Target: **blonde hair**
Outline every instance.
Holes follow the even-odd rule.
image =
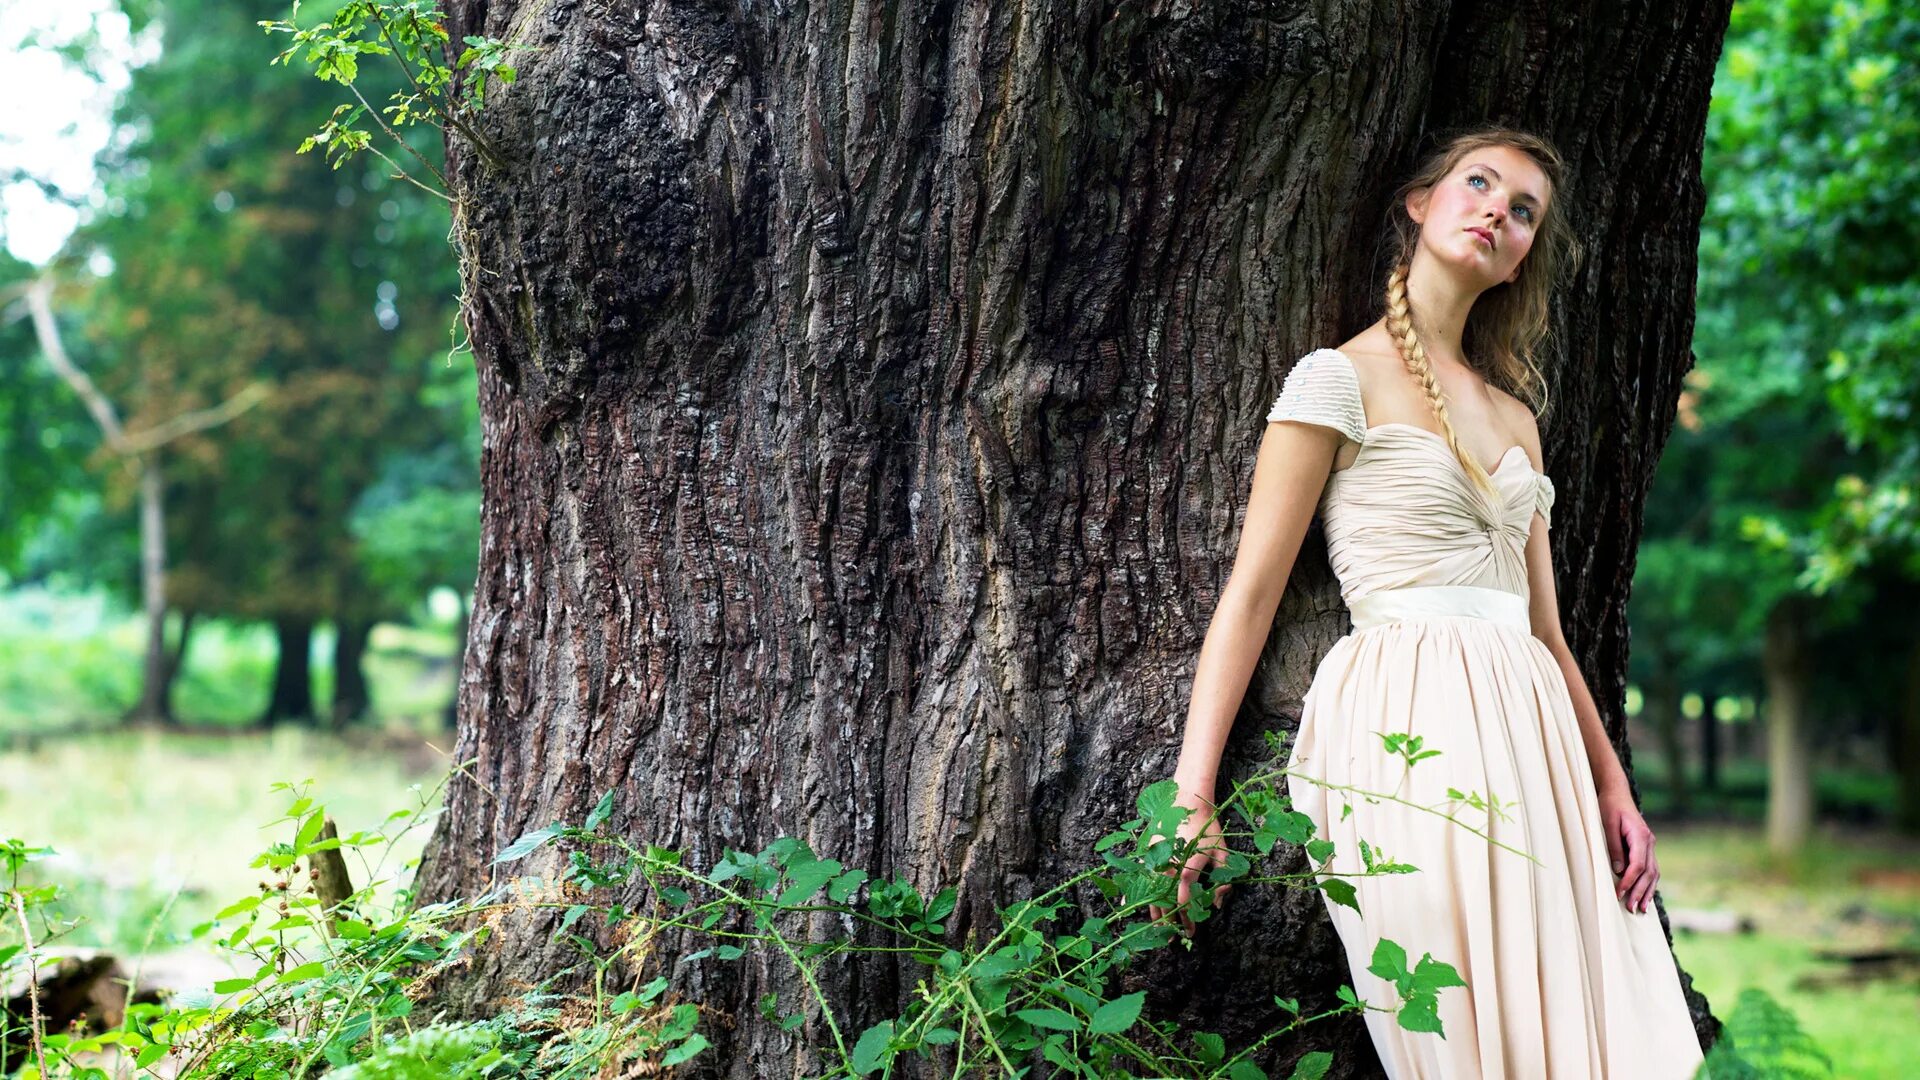
[[[1549,190],[1532,245],[1514,280],[1489,286],[1475,301],[1463,331],[1463,351],[1468,364],[1485,379],[1524,401],[1540,416],[1547,405],[1547,384],[1535,358],[1535,349],[1548,332],[1550,293],[1555,280],[1577,264],[1580,248],[1563,207],[1566,201],[1566,164],[1556,149],[1544,138],[1510,128],[1489,125],[1446,136],[1395,193],[1390,212],[1394,249],[1385,292],[1386,328],[1409,372],[1419,381],[1446,440],[1472,481],[1484,491],[1493,492],[1491,476],[1461,445],[1448,416],[1446,398],[1437,381],[1412,318],[1405,285],[1421,228],[1405,210],[1409,195],[1443,181],[1467,153],[1489,146],[1504,146],[1529,155],[1546,175]]]

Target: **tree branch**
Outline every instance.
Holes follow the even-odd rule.
[[[51,309],[52,277],[45,274],[24,290],[40,346],[55,370],[81,398],[103,432],[110,449],[122,457],[137,458],[186,435],[229,422],[271,395],[268,385],[254,382],[221,404],[176,416],[162,423],[134,433],[127,433],[112,403],[83,370],[76,365],[66,351]]]
[[[125,454],[123,429],[118,415],[112,404],[85,373],[74,364],[65,349],[52,313],[51,301],[54,285],[51,275],[43,275],[24,291],[41,349],[50,364],[80,397],[102,431],[109,445],[116,453]]]

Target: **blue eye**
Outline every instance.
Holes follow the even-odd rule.
[[[1518,215],[1524,215],[1523,219],[1530,223],[1534,221],[1534,212],[1530,206],[1522,204],[1513,207],[1514,213]],[[1471,174],[1466,178],[1469,183],[1476,181],[1485,184],[1486,178],[1480,174]]]

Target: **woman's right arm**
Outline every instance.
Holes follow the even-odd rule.
[[[1286,421],[1268,423],[1258,454],[1235,558],[1199,653],[1180,757],[1174,773],[1184,792],[1193,791],[1211,800],[1224,745],[1270,631],[1279,602],[1339,448],[1341,435],[1333,429],[1313,424]]]
[[[1260,444],[1236,555],[1199,653],[1180,755],[1173,776],[1180,786],[1175,803],[1193,810],[1178,831],[1183,840],[1201,836],[1201,844],[1179,870],[1180,922],[1189,935],[1195,927],[1184,911],[1193,885],[1208,864],[1225,862],[1218,844],[1223,825],[1209,814],[1215,803],[1216,779],[1227,738],[1267,638],[1284,589],[1343,437],[1333,428],[1305,422],[1270,421]],[[1230,886],[1215,889],[1214,906],[1220,905]],[[1153,905],[1150,916],[1161,918],[1166,910]]]

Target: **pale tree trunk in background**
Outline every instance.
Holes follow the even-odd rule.
[[[169,663],[165,645],[166,585],[165,483],[160,456],[163,446],[185,435],[223,425],[261,401],[268,394],[264,384],[252,384],[218,406],[184,413],[138,431],[125,431],[117,408],[68,354],[52,306],[56,284],[50,275],[38,278],[23,291],[43,356],[89,411],[109,448],[137,478],[140,501],[142,604],[148,631],[144,659],[141,697],[125,719],[171,722],[171,684],[179,662]],[[183,617],[178,658],[184,659],[190,625]]]
[[[140,488],[141,556],[143,608],[148,631],[143,667],[142,696],[131,718],[168,722],[172,720],[168,650],[165,643],[165,626],[167,611],[165,576],[164,476],[157,452],[146,454],[141,462]]]
[[[1764,677],[1767,697],[1764,713],[1767,731],[1769,785],[1767,811],[1767,839],[1770,850],[1777,855],[1792,855],[1803,848],[1811,830],[1813,811],[1810,720],[1806,712],[1807,662],[1802,611],[1790,599],[1775,606],[1768,616],[1763,653]]]
[[[483,535],[456,755],[479,763],[455,784],[418,879],[428,900],[480,892],[493,854],[526,830],[585,815],[605,788],[621,795],[612,828],[686,851],[697,866],[789,833],[853,867],[960,890],[954,938],[992,926],[997,907],[1067,875],[1174,763],[1198,647],[1229,568],[1264,414],[1291,360],[1374,319],[1384,276],[1373,260],[1384,201],[1425,129],[1496,117],[1558,140],[1579,176],[1570,204],[1590,253],[1556,310],[1546,465],[1559,486],[1554,548],[1566,628],[1616,740],[1624,728],[1625,612],[1646,495],[1689,366],[1704,117],[1727,4],[1518,7],[1337,2],[1263,15],[1240,5],[622,4],[452,2],[448,30],[527,42],[516,85],[489,103],[480,128],[507,163],[494,169],[452,143],[485,437]],[[1323,1007],[1350,976],[1317,894],[1248,887],[1197,944],[1146,965],[1154,1010],[1238,1040],[1271,1024],[1275,992]],[[1243,775],[1269,728],[1293,728],[1313,663],[1347,626],[1318,533],[1311,535],[1228,749],[1226,777]],[[806,1070],[818,1028],[782,1034],[755,1015],[761,992],[795,998],[786,969],[771,961],[679,968],[675,990],[741,1021],[702,1026],[717,1048],[693,1064],[739,1078]],[[572,958],[542,910],[510,917],[471,969],[442,977],[444,1004],[484,1012]],[[899,1012],[918,970],[843,956],[822,973],[852,1030]],[[1336,1050],[1339,1077],[1378,1074],[1364,1026],[1352,1016],[1299,1044]],[[1690,997],[1704,1040],[1718,1032],[1702,998]],[[548,874],[551,851],[513,869]],[[1287,849],[1265,871],[1305,861]]]

